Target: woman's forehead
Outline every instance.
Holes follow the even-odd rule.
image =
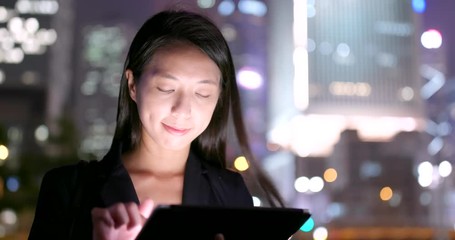
[[[142,75],[143,77],[154,76],[159,76],[167,79],[176,80],[189,77],[197,79],[206,83],[212,83],[219,85],[221,78],[221,72],[218,66],[209,56],[193,45],[187,44],[181,44],[177,45],[169,46],[156,51],[151,60],[144,68]]]

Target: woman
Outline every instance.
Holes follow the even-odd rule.
[[[208,19],[195,13],[171,10],[158,13],[145,22],[132,41],[124,66],[124,73],[121,80],[118,104],[117,124],[111,148],[102,160],[57,168],[48,172],[43,179],[33,224],[28,239],[134,239],[155,206],[159,204],[173,204],[248,207],[253,207],[252,197],[241,175],[228,169],[226,165],[226,146],[228,125],[233,123],[240,148],[252,165],[249,170],[264,190],[271,206],[284,205],[279,194],[255,162],[247,141],[242,119],[238,88],[236,84],[235,71],[229,48],[219,29]]]

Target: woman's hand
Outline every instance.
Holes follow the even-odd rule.
[[[92,217],[93,231],[93,240],[135,240],[144,225],[145,221],[148,219],[152,212],[154,207],[154,202],[151,200],[145,200],[142,204],[138,205],[135,203],[118,203],[106,208],[94,208],[91,213]]]

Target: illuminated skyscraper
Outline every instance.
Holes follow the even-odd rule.
[[[21,238],[15,232],[22,231],[19,235],[25,235],[21,229],[27,228],[28,219],[19,213],[21,209],[29,209],[35,205],[36,190],[39,186],[42,169],[48,166],[45,157],[45,146],[49,140],[49,132],[46,123],[46,111],[48,104],[48,87],[51,83],[50,78],[50,65],[52,49],[57,39],[57,32],[53,23],[59,11],[59,1],[55,0],[40,1],[28,0],[0,0],[0,7],[0,215],[7,213],[12,217],[8,224],[1,223],[1,238]]]
[[[158,10],[157,5],[165,3],[164,1],[136,1],[132,4],[128,2],[118,2],[114,5],[109,1],[76,1],[75,6],[75,45],[78,50],[74,52],[75,58],[74,68],[75,72],[71,92],[72,97],[70,104],[72,113],[79,135],[79,149],[80,157],[84,159],[99,159],[106,153],[110,146],[115,128],[120,80],[122,75],[123,63],[133,36],[144,20]]]
[[[309,104],[305,112],[310,113],[320,113],[379,116],[422,117],[423,105],[419,94],[423,79],[419,75],[419,33],[420,18],[414,11],[410,1],[369,1],[355,0],[343,1],[320,0],[308,2],[308,40],[307,44],[309,68]]]
[[[36,153],[41,148],[35,143],[46,140],[45,134],[36,138],[35,131],[41,125],[45,123],[46,102],[49,71],[49,48],[56,42],[57,34],[53,28],[52,21],[59,8],[57,1],[50,0],[45,3],[41,1],[15,0],[3,0],[0,4],[0,119],[0,125],[3,126],[8,136],[8,146],[10,153],[7,164],[16,170],[21,166],[17,159],[21,153]],[[45,132],[45,127],[41,129]]]
[[[361,226],[397,226],[427,223],[423,217],[426,210],[416,199],[425,197],[421,192],[413,172],[416,163],[427,157],[426,149],[427,139],[419,133],[424,129],[425,103],[420,91],[427,80],[421,76],[420,41],[422,16],[415,10],[415,1],[310,0],[306,1],[293,1],[292,9],[286,4],[276,4],[273,13],[276,20],[289,24],[290,18],[283,12],[293,10],[292,28],[273,25],[271,50],[276,59],[272,59],[271,93],[271,119],[269,141],[295,154],[295,180],[322,175],[325,169],[332,168],[338,172],[336,182],[326,183],[321,193],[295,193],[287,196],[296,206],[317,209],[314,219],[322,225],[331,224],[352,227]],[[394,195],[388,197],[380,196],[380,190],[390,185]],[[294,50],[289,51],[289,43],[294,43]],[[286,36],[292,31],[292,41]],[[294,76],[288,73],[293,70]]]

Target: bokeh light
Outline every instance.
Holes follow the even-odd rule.
[[[218,11],[220,15],[227,16],[232,14],[235,10],[235,3],[231,0],[223,0],[218,6]]]
[[[301,231],[305,232],[309,232],[313,229],[315,225],[314,220],[311,216],[300,228]]]
[[[310,180],[309,190],[315,193],[319,192],[323,189],[324,185],[324,182],[322,178],[318,176],[314,176],[316,177],[312,177]]]
[[[302,176],[296,179],[294,183],[294,187],[297,192],[305,192],[309,190],[310,180],[308,177]]]
[[[421,43],[425,48],[430,49],[436,49],[441,47],[442,43],[442,36],[440,32],[438,30],[434,29],[430,29],[426,31],[421,35]]]
[[[316,228],[313,234],[313,236],[314,240],[326,240],[328,237],[328,232],[327,228],[323,227],[320,227]]]
[[[421,13],[425,12],[426,8],[426,0],[412,0],[412,4],[413,10],[417,13]]]
[[[200,8],[212,8],[215,4],[216,1],[214,0],[198,0],[197,3]]]
[[[380,192],[380,199],[383,201],[387,201],[391,199],[393,195],[393,192],[391,188],[389,187],[383,187]]]
[[[41,125],[37,127],[35,131],[35,139],[39,142],[43,142],[47,140],[49,136],[49,130],[47,126],[45,125]]]
[[[326,169],[323,176],[325,181],[328,182],[334,182],[337,178],[337,171],[333,168],[329,168],[327,169]]]
[[[0,145],[0,160],[6,160],[8,158],[9,152],[8,148],[6,146],[2,145]]]
[[[260,88],[263,84],[263,79],[260,73],[257,72],[257,70],[251,67],[242,67],[238,72],[237,80],[238,80],[239,85],[245,88],[245,89],[249,89],[251,90]]]
[[[17,192],[20,186],[20,183],[18,177],[14,176],[11,176],[6,179],[6,187],[8,191],[13,192]]]
[[[237,157],[234,161],[234,165],[235,169],[237,169],[239,171],[244,171],[248,169],[249,167],[249,165],[247,160],[244,156],[241,156]]]
[[[449,161],[445,160],[446,161],[442,161],[439,165],[438,170],[441,177],[447,177],[451,174],[452,170],[452,165]]]
[[[423,187],[428,187],[432,184],[433,180],[433,175],[434,169],[433,165],[429,162],[427,161],[423,161],[425,162],[420,163],[417,168],[418,178],[418,183]]]
[[[238,4],[238,8],[241,13],[253,15],[259,17],[260,17],[264,16],[267,12],[267,7],[265,3],[261,1],[255,0],[240,0]]]
[[[16,224],[17,220],[17,216],[16,212],[12,209],[6,208],[7,209],[3,209],[0,213],[0,221],[3,223],[7,225],[11,225]]]

